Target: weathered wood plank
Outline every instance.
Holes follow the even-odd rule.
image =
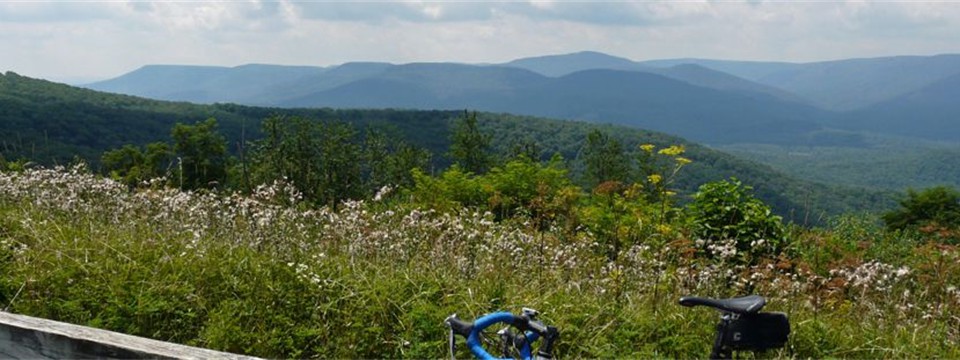
[[[60,322],[8,313],[0,311],[0,358],[9,359],[132,359],[140,358],[181,359],[255,359],[256,358],[177,344]]]

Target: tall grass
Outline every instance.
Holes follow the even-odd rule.
[[[444,317],[455,312],[467,319],[495,310],[519,311],[523,305],[541,310],[543,320],[561,329],[558,357],[694,358],[708,355],[717,312],[676,306],[676,298],[691,294],[720,297],[759,293],[770,299],[767,309],[788,312],[793,328],[787,349],[760,355],[770,357],[917,358],[960,357],[960,252],[954,247],[928,243],[914,235],[888,233],[857,216],[838,220],[831,229],[794,230],[784,255],[748,263],[733,261],[737,251],[721,243],[706,244],[680,235],[666,241],[632,244],[612,261],[590,231],[541,230],[520,218],[495,223],[493,215],[464,210],[449,214],[416,208],[402,201],[350,202],[337,211],[304,207],[295,188],[282,183],[261,187],[252,195],[183,192],[159,187],[128,191],[125,186],[90,175],[79,167],[0,173],[0,301],[9,311],[203,347],[272,358],[434,358],[446,357]]]

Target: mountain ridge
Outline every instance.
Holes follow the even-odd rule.
[[[914,91],[869,107],[845,114],[834,126],[851,129],[865,129],[873,132],[911,136],[942,141],[955,141],[960,138],[960,100],[960,72]],[[909,122],[901,121],[910,118]]]
[[[775,137],[784,141],[798,141],[805,132],[820,130],[820,126],[812,119],[818,111],[801,104],[788,104],[774,98],[761,98],[696,86],[653,73],[600,69],[580,71],[557,78],[548,77],[526,70],[504,67],[448,66],[449,73],[432,68],[428,75],[414,71],[403,71],[420,65],[393,67],[379,77],[368,78],[318,93],[281,106],[296,107],[384,108],[416,109],[427,108],[446,110],[471,108],[479,110],[595,122],[606,122],[666,132],[705,142],[726,142],[739,140],[766,141]],[[465,82],[469,84],[451,90],[438,87],[438,83],[447,84],[452,78],[454,83]],[[753,119],[744,123],[743,118]]]
[[[91,88],[167,100],[207,103],[226,102],[260,106],[324,106],[369,108],[444,109],[462,108],[595,121],[600,118],[613,122],[653,128],[702,141],[796,142],[817,141],[811,130],[821,134],[832,128],[853,131],[889,132],[911,127],[914,122],[909,109],[916,109],[916,104],[901,99],[960,72],[960,55],[902,56],[850,59],[803,63],[694,59],[673,59],[638,61],[596,52],[580,52],[519,59],[501,64],[418,63],[400,64],[361,62],[328,67],[273,68],[251,65],[229,68],[186,68],[183,72],[209,70],[211,74],[176,77],[168,74],[154,74],[155,81],[137,81],[135,74],[159,70],[172,71],[175,67],[146,67],[111,80],[90,85]],[[570,89],[546,89],[544,83],[586,70],[621,70],[622,78],[609,78],[610,85],[596,84],[581,97],[552,102],[557,108],[545,109],[549,99],[530,91],[558,94],[576,92]],[[645,99],[612,92],[604,87],[629,89],[616,83],[637,78],[629,73],[655,74],[693,86],[686,90],[673,92],[671,98],[647,94]],[[914,133],[925,138],[943,140],[946,133],[957,137],[946,140],[960,141],[960,125],[944,121],[930,121],[938,128]],[[773,125],[759,128],[753,139],[735,134],[749,132],[744,126],[759,120],[769,123],[800,121],[822,127],[772,129]],[[715,118],[728,122],[737,117],[748,120],[742,127],[715,128]],[[569,102],[580,102],[583,109],[564,113],[556,109],[577,107]],[[540,107],[521,104],[519,99],[537,99]],[[702,97],[707,93],[692,87],[717,90],[713,97]],[[285,76],[266,76],[261,73],[285,70]],[[105,86],[125,82],[138,89]],[[703,111],[704,103],[715,104],[712,114]],[[787,138],[770,132],[796,131]],[[914,113],[937,118],[936,113],[920,111]],[[871,117],[879,113],[883,120],[872,123]],[[658,118],[664,123],[651,124],[651,116]],[[599,98],[591,94],[606,94],[610,99]],[[685,122],[686,126],[672,126],[672,122]],[[244,71],[246,66],[264,71]],[[708,127],[715,135],[703,134]],[[640,91],[641,84],[631,89]],[[563,85],[563,80],[551,83]],[[582,103],[590,98],[594,103]]]
[[[523,58],[500,64],[502,66],[521,68],[536,72],[549,77],[558,77],[579,71],[597,69],[630,70],[652,70],[654,69],[640,64],[626,58],[614,56],[594,51],[583,51],[575,53],[551,55]]]
[[[761,142],[773,139],[796,142],[804,138],[803,132],[819,130],[814,119],[820,112],[781,92],[702,67],[686,66],[649,72],[615,69],[580,69],[575,65],[566,69],[578,71],[553,78],[532,70],[502,65],[475,65],[451,63],[371,64],[347,64],[315,71],[307,76],[297,77],[296,87],[274,82],[260,95],[240,91],[257,87],[230,86],[231,97],[214,98],[208,92],[212,85],[224,78],[236,81],[239,76],[222,74],[236,69],[214,68],[212,75],[190,77],[206,84],[175,87],[178,92],[168,92],[166,98],[179,101],[192,95],[198,97],[201,103],[230,102],[261,106],[366,108],[431,109],[449,110],[469,108],[479,110],[589,121],[603,121],[652,129],[707,142],[725,142],[745,139]],[[752,128],[732,123],[734,118],[750,118],[750,123],[782,124]],[[609,57],[607,63],[634,64],[625,59]],[[604,81],[589,81],[588,76],[601,76]],[[188,68],[183,71],[197,71],[198,68]],[[590,57],[603,56],[591,52]],[[564,98],[560,102],[549,97]],[[794,126],[798,121],[807,125]],[[562,61],[563,56],[550,61]],[[659,90],[650,86],[662,86]]]
[[[847,111],[865,108],[919,89],[960,72],[960,54],[939,54],[930,56],[908,55],[846,59],[801,63],[737,61],[704,59],[662,60],[641,62],[648,65],[671,66],[683,62],[700,65],[780,89],[809,100],[813,104],[828,110]]]

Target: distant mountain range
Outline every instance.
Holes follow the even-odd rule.
[[[861,109],[889,100],[915,92],[946,78],[960,73],[960,55],[938,55],[934,56],[903,56],[861,59],[854,59],[808,63],[785,63],[726,61],[694,59],[652,61],[641,63],[650,66],[667,67],[679,64],[695,64],[734,75],[742,78],[789,92],[809,100],[813,104],[824,109],[841,111]]]
[[[95,166],[102,152],[129,144],[140,146],[157,141],[168,141],[171,128],[178,122],[193,123],[214,116],[233,153],[239,152],[239,144],[260,139],[259,122],[272,115],[297,116],[319,120],[341,120],[354,124],[357,129],[375,127],[431,152],[435,168],[440,169],[448,163],[443,154],[449,149],[451,125],[464,111],[285,109],[224,104],[208,105],[161,101],[94,91],[8,73],[0,74],[0,160],[28,160],[40,164],[63,164],[78,158],[91,162]],[[622,142],[627,149],[637,151],[639,144],[650,143],[662,146],[681,144],[688,150],[684,155],[695,161],[680,174],[674,186],[686,194],[692,193],[700,184],[734,176],[755,187],[758,196],[781,212],[802,223],[804,215],[838,214],[846,211],[883,210],[895,205],[890,192],[838,187],[796,180],[766,166],[744,160],[674,136],[633,128],[503,114],[479,113],[482,130],[492,136],[496,153],[504,154],[519,141],[534,139],[546,157],[558,153],[571,164],[571,172],[583,167],[576,165],[585,139],[591,131],[599,130]],[[600,70],[576,73],[548,81],[590,86],[583,81],[604,80],[604,76],[620,76],[620,72]],[[483,88],[512,85],[503,78],[488,78]],[[422,69],[411,66],[398,68],[403,78]],[[423,89],[437,91],[443,84],[424,82]],[[508,69],[507,73],[519,71],[535,78],[541,77],[527,70]],[[353,69],[359,72],[379,65],[368,64]],[[636,73],[632,75],[665,79],[657,75]],[[446,65],[456,69],[463,65]]]
[[[350,63],[326,68],[267,65],[247,65],[234,68],[160,65],[147,66],[117,78],[86,85],[92,89],[159,99],[203,103],[234,103],[259,106],[300,107],[436,109],[466,109],[619,124],[676,134],[697,141],[715,144],[733,143],[820,144],[841,141],[856,144],[856,136],[849,133],[863,131],[907,135],[939,140],[960,141],[960,109],[954,95],[960,93],[960,55],[909,56],[802,63],[732,61],[701,59],[676,59],[639,62],[595,52],[578,53],[520,59],[501,64],[483,65],[440,63],[389,64],[385,63]]]

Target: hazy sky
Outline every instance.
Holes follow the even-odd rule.
[[[61,81],[78,82],[114,77],[148,64],[238,65],[250,63],[265,63],[327,66],[351,61],[496,63],[524,57],[592,50],[637,60],[684,57],[754,60],[809,61],[857,57],[960,53],[960,1],[436,1],[325,1],[321,0],[181,1],[56,1],[0,0],[0,71],[14,71],[24,75]]]

